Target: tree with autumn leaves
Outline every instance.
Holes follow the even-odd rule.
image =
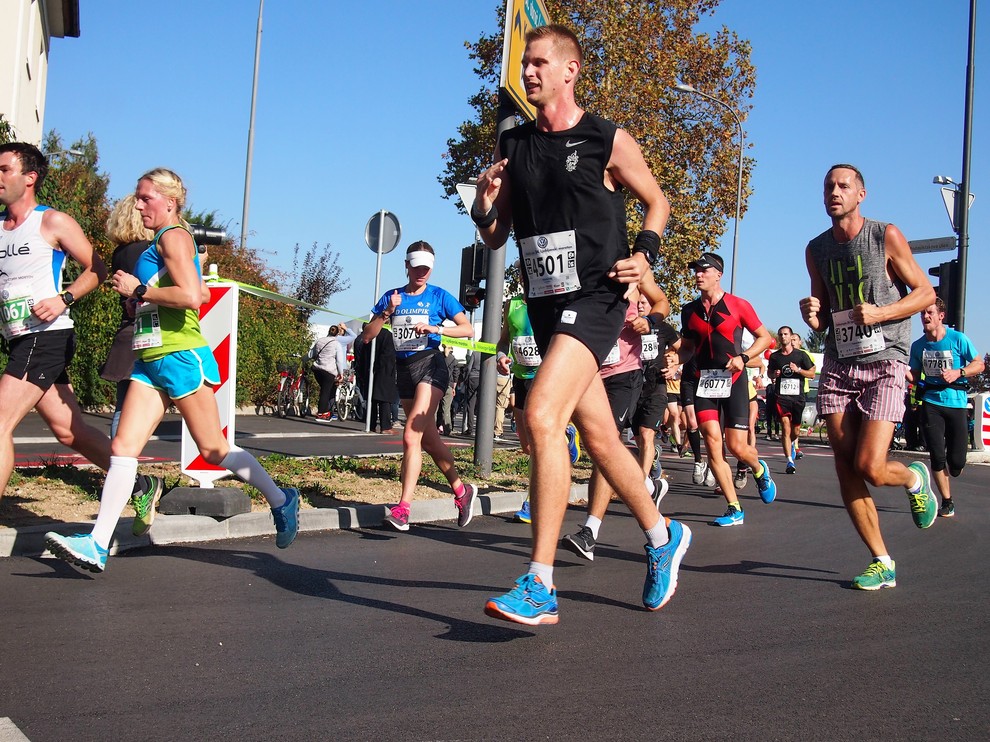
[[[577,101],[584,109],[616,122],[639,142],[646,161],[671,203],[671,216],[664,234],[655,276],[676,308],[695,293],[686,265],[703,252],[715,249],[735,213],[739,149],[736,123],[730,112],[696,95],[674,92],[673,86],[682,81],[729,105],[745,121],[756,84],[750,44],[725,26],[712,35],[695,30],[704,17],[713,15],[721,0],[637,0],[545,0],[550,18],[573,29],[583,44],[584,62],[577,88]],[[458,127],[457,136],[448,140],[445,170],[438,178],[451,198],[458,182],[472,182],[491,163],[495,139],[505,2],[497,0],[495,32],[467,45],[483,87],[468,100],[476,115]],[[631,244],[642,222],[639,205],[631,198],[627,204]],[[746,157],[743,166],[742,212],[744,214],[753,159]]]

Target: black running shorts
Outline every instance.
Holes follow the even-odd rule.
[[[51,330],[19,336],[8,341],[9,357],[4,373],[27,381],[46,391],[55,384],[70,384],[67,369],[73,358],[75,349],[75,332],[72,328],[61,330]]]

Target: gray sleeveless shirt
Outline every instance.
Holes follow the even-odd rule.
[[[908,291],[904,283],[898,279],[891,280],[886,270],[885,231],[888,224],[866,219],[861,231],[849,242],[837,243],[830,228],[811,241],[808,246],[810,255],[827,288],[831,312],[850,309],[862,303],[884,306],[890,305],[907,295]],[[824,355],[842,363],[858,365],[885,360],[899,360],[907,363],[911,340],[911,317],[881,323],[884,349],[840,359],[837,349],[833,319],[830,313]]]

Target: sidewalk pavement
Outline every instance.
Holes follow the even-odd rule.
[[[151,545],[213,541],[275,535],[274,524],[270,512],[251,512],[222,519],[196,515],[157,515],[149,533],[138,538],[131,534],[132,518],[122,518],[117,525],[110,553],[114,554],[131,549]],[[299,531],[303,532],[375,527],[381,526],[386,513],[386,505],[361,505],[352,507],[304,509],[300,510]],[[37,557],[45,552],[44,535],[51,530],[65,535],[91,531],[93,522],[81,523],[60,523],[14,528],[0,527],[0,557],[19,556]],[[451,498],[413,501],[410,523],[422,523],[457,520],[457,510]],[[474,516],[513,513],[519,509],[527,493],[522,492],[479,494]],[[570,502],[580,502],[587,499],[587,484],[571,486]]]

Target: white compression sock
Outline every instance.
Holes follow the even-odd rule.
[[[228,454],[220,464],[233,473],[241,480],[253,486],[259,490],[272,508],[277,508],[284,504],[286,500],[285,494],[275,483],[267,472],[251,454],[238,447],[232,446]]]
[[[91,535],[100,547],[109,548],[113,533],[124,507],[127,503],[133,490],[138,464],[137,457],[111,456],[109,469],[107,473],[102,491],[99,512]]]

